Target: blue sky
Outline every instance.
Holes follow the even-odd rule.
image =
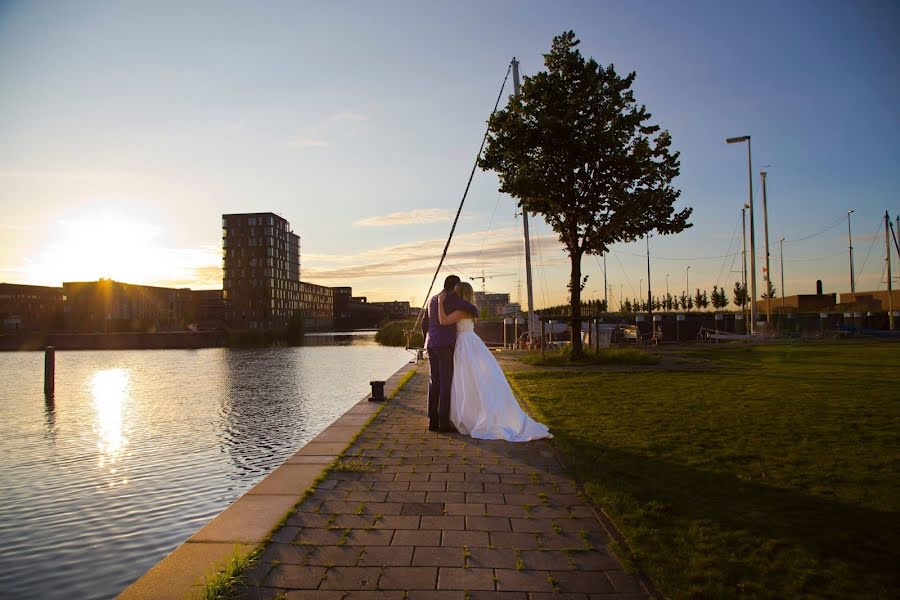
[[[357,295],[422,302],[509,60],[517,55],[524,76],[537,71],[554,35],[572,28],[582,41],[581,52],[624,73],[637,70],[636,94],[682,153],[681,205],[694,207],[692,230],[651,241],[653,290],[682,290],[688,264],[692,289],[739,280],[740,257],[718,258],[738,249],[740,208],[747,199],[746,148],[723,143],[726,136],[753,135],[754,188],[762,165],[768,170],[769,223],[773,278],[780,292],[778,240],[785,236],[785,282],[788,293],[813,293],[817,277],[835,293],[849,289],[846,222],[803,242],[789,243],[838,221],[851,209],[859,290],[880,288],[884,241],[874,238],[883,212],[900,213],[900,77],[900,6],[893,2],[760,2],[749,5],[717,2],[454,2],[307,3],[303,2],[0,2],[0,182],[0,280],[57,285],[66,280],[111,276],[124,281],[205,288],[220,285],[220,214],[269,210],[285,216],[302,239],[302,278],[327,285],[352,285]],[[520,223],[511,198],[499,195],[493,174],[476,173],[448,263],[451,271],[488,277],[487,289],[517,294],[522,274]],[[537,219],[537,305],[565,301],[568,265],[550,229]],[[620,284],[626,296],[637,296],[639,280],[646,277],[642,244],[619,245],[606,261],[616,307]],[[598,260],[586,258],[587,298],[604,296]],[[758,255],[762,257],[762,211],[756,194]]]

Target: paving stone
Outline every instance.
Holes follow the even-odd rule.
[[[499,517],[471,516],[466,516],[466,529],[477,531],[511,531],[510,522],[509,518]]]
[[[577,569],[582,570],[601,570],[609,572],[616,571],[621,569],[621,564],[606,552],[602,550],[573,553],[572,556],[576,564]],[[627,589],[619,590],[617,586],[617,582],[610,577],[611,582],[618,591],[628,591]],[[627,574],[623,574],[629,577]]]
[[[352,591],[342,600],[403,600],[405,596],[403,591],[396,590],[390,591],[379,590],[375,591]]]
[[[392,544],[396,546],[441,546],[441,530],[397,530],[394,536]]]
[[[272,598],[277,599],[283,598],[286,600],[342,600],[344,592],[338,591],[314,590],[293,591],[275,590],[277,595]],[[279,594],[284,594],[284,596],[279,596]]]
[[[459,590],[412,590],[407,593],[406,600],[465,600],[467,597],[466,592]],[[467,596],[471,600],[471,593]]]
[[[535,518],[530,519],[516,518],[511,518],[510,521],[512,531],[531,533],[555,533],[554,523],[559,530],[563,530],[558,520]]]
[[[570,554],[558,551],[544,551],[522,550],[520,556],[526,569],[547,571],[554,570],[569,570],[574,568],[574,564],[570,558]]]
[[[495,569],[495,574],[497,578],[497,589],[505,591],[548,592],[553,592],[553,585],[549,579],[550,573],[546,571],[526,570]]]
[[[499,532],[490,532],[491,545],[502,548],[535,549],[540,548],[536,534]]]
[[[335,567],[329,569],[324,579],[321,584],[321,589],[348,590],[375,590],[381,573],[381,569],[377,567]]]
[[[462,549],[454,547],[427,547],[422,546],[416,547],[412,559],[412,566],[434,566],[461,567],[465,566],[465,557]]]
[[[367,530],[353,529],[345,541],[346,545],[355,546],[385,546],[390,545],[395,532],[392,530],[381,530],[377,529]]]
[[[426,502],[451,503],[465,503],[465,493],[461,492],[433,491],[435,492],[427,492]]]
[[[362,556],[359,560],[359,567],[408,567],[412,561],[413,550],[412,546],[368,546],[363,549]]]
[[[431,481],[414,481],[410,482],[409,489],[411,491],[423,491],[427,492],[440,491],[445,491],[447,488],[447,482]]]
[[[442,516],[425,516],[421,517],[420,529],[455,530],[465,530],[465,517],[456,515],[444,515]]]
[[[326,567],[312,567],[294,568],[290,566],[278,565],[273,568],[265,582],[265,586],[292,589],[317,589],[326,571]]]
[[[466,502],[471,503],[500,504],[506,504],[505,499],[503,494],[491,493],[466,493]]]
[[[484,491],[484,484],[477,482],[467,482],[447,482],[446,488],[448,492],[483,493]]]
[[[403,503],[401,512],[398,514],[407,515],[430,515],[437,516],[443,514],[444,505],[441,503]]]
[[[453,515],[460,515],[485,516],[485,505],[480,503],[446,503],[444,510],[446,514]]]
[[[377,529],[419,529],[421,517],[414,515],[386,515],[376,519],[374,526]]]
[[[589,600],[589,596],[586,594],[572,593],[559,593],[537,592],[531,592],[528,596],[530,600]],[[620,600],[617,598],[615,599],[607,597],[607,600]]]
[[[528,513],[524,507],[520,505],[495,504],[489,503],[485,505],[485,514],[488,516],[495,516],[517,518],[522,518],[526,517]],[[567,516],[567,513],[562,513],[566,516]]]
[[[305,548],[308,552],[306,562],[303,564],[314,566],[356,566],[358,562],[361,552],[359,548],[344,546],[321,546]]]
[[[491,568],[516,569],[516,553],[513,549],[505,548],[470,547],[467,562],[468,565],[474,567]]]
[[[387,497],[387,501],[404,503],[411,502],[424,503],[426,500],[426,496],[428,492],[420,491],[397,491],[388,493]]]
[[[466,568],[442,567],[439,569],[438,582],[438,589],[475,590],[495,590],[493,570],[488,568]]]
[[[444,530],[440,546],[445,546],[461,547],[465,546],[474,547],[478,546],[485,547],[489,545],[489,533],[481,531],[470,531]]]
[[[382,589],[388,590],[392,589],[405,590],[434,590],[436,587],[438,567],[384,567],[378,586]]]
[[[347,501],[374,502],[385,502],[389,492],[367,490],[369,491],[351,491],[347,497]]]
[[[586,571],[582,572],[572,571],[553,571],[552,575],[558,582],[558,587],[561,592],[600,593],[610,593],[615,591],[605,573],[598,571]]]

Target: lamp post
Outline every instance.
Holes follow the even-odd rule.
[[[742,242],[743,246],[742,255],[742,281],[744,300],[741,310],[744,316],[745,320],[748,320],[747,308],[749,308],[747,300],[747,261],[746,257],[747,251],[746,228],[746,210],[750,207],[746,203],[741,210],[742,214]]]
[[[737,137],[726,139],[726,143],[731,144],[736,143],[747,142],[748,152],[749,215],[750,219],[750,271],[751,297],[750,304],[751,318],[750,329],[751,333],[755,331],[755,323],[757,319],[757,310],[755,300],[757,296],[756,277],[754,220],[753,203],[753,186],[752,163],[751,136],[748,135]]]
[[[766,304],[766,319],[767,323],[771,322],[771,301],[770,292],[771,284],[770,259],[767,214],[766,171],[761,171],[762,203],[763,207],[764,227],[765,257],[765,275],[766,295],[767,299]]]
[[[639,281],[638,296],[638,301],[640,304],[640,298],[642,287],[643,280],[642,277]]]
[[[852,238],[850,216],[855,210],[849,210],[847,214],[848,226],[848,237],[849,251],[850,273],[850,277],[851,293],[855,293],[854,268],[853,253]]]
[[[689,283],[689,270],[691,267],[689,264],[686,268],[686,296],[689,300],[690,298]]]
[[[669,276],[670,276],[667,272],[665,276],[666,284],[666,299],[668,302],[669,294]]]
[[[782,237],[779,241],[780,245],[780,259],[781,273],[782,303],[782,313],[786,312],[785,311],[785,297],[786,295],[784,283],[784,275],[783,244],[786,238]],[[799,311],[799,304],[798,309]]]

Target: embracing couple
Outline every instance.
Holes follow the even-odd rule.
[[[474,293],[471,285],[460,281],[459,277],[452,275],[445,279],[443,291],[430,299],[422,324],[422,330],[429,359],[431,375],[428,396],[429,431],[457,432],[479,439],[501,439],[509,441],[526,441],[552,437],[546,426],[531,419],[521,408],[515,398],[502,370],[491,352],[474,330],[474,320],[479,311],[474,305]]]

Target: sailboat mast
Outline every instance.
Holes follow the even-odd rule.
[[[538,329],[534,319],[533,285],[532,280],[531,250],[530,245],[529,222],[528,214],[523,206],[522,215],[523,219],[524,235],[525,259],[527,298],[527,308],[529,336],[533,339]],[[519,63],[514,56],[512,63],[514,96],[520,95]]]

